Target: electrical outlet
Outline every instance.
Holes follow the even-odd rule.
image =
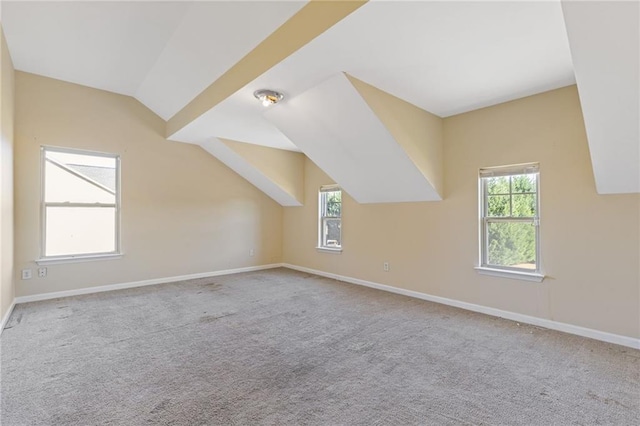
[[[384,262],[383,265],[383,270],[387,272],[390,270],[389,262]]]
[[[32,270],[30,269],[23,269],[22,272],[22,280],[28,280],[32,278]]]
[[[254,256],[254,249],[250,249],[249,254],[250,256]]]
[[[46,267],[42,267],[38,269],[38,277],[41,278],[45,278],[47,275],[47,269]]]

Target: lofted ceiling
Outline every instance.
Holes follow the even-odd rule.
[[[267,87],[284,92],[283,112],[303,103],[309,116],[327,116],[330,100],[315,105],[306,99],[316,86],[345,73],[436,116],[445,117],[573,84],[577,81],[585,117],[596,180],[600,192],[640,192],[640,159],[638,155],[638,8],[636,2],[594,2],[565,0],[537,1],[359,1],[336,12],[345,2],[295,1],[217,1],[30,2],[2,0],[2,24],[16,69],[135,97],[166,121],[170,140],[199,144],[222,160],[233,157],[232,168],[240,170],[240,158],[216,141],[220,138],[304,153],[316,162],[327,156],[329,147],[309,146],[310,133],[300,132],[279,113],[262,107],[252,96],[254,90]],[[280,202],[283,196],[261,179],[264,174],[251,173],[244,162],[242,175]],[[344,92],[336,91],[333,102],[363,104]],[[373,118],[361,137],[382,125]],[[378,202],[391,201],[369,193],[361,198]],[[379,149],[388,149],[393,139],[381,138]],[[608,9],[608,3],[627,3],[626,8]],[[336,178],[345,174],[334,170]],[[430,199],[423,195],[412,199]]]
[[[293,96],[335,73],[342,71],[436,115],[445,117],[575,83],[568,43],[559,2],[518,2],[370,1],[260,78],[256,83],[286,87]]]
[[[275,88],[292,98],[341,72],[345,72],[441,117],[452,115],[569,85],[575,82],[568,43],[559,2],[404,2],[370,1],[280,63],[192,122],[171,137],[176,140],[195,142],[205,139],[213,127],[224,133],[220,136],[242,141],[289,149],[296,149],[278,129],[259,117],[263,110],[252,97],[253,90],[264,87]]]
[[[276,105],[267,112],[267,118],[273,122],[298,144],[303,151],[359,203],[423,201],[437,201],[443,198],[403,148],[401,141],[394,137],[376,113],[367,103],[347,76],[339,74],[291,99],[288,103]],[[335,99],[340,99],[340,103],[335,103]]]
[[[6,2],[2,1],[2,24],[15,68],[19,70],[127,95],[134,94],[165,47],[189,6],[185,3],[161,3],[152,8],[146,3],[32,2]]]
[[[135,97],[165,120],[170,118],[306,4],[306,1],[48,1],[2,1],[2,23],[15,68],[19,70]]]
[[[600,194],[621,193],[640,193],[640,3],[636,1],[630,2],[586,2],[564,1],[563,8],[571,45],[575,70],[583,112],[597,189]]]

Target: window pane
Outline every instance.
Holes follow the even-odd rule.
[[[116,208],[83,207],[46,207],[46,239],[45,256],[50,256],[114,252],[116,250],[115,237]]]
[[[46,158],[56,161],[66,165],[83,165],[110,168],[114,168],[116,163],[115,155],[111,155],[107,154],[103,155],[97,154],[73,152],[62,152],[51,149],[46,149]]]
[[[516,175],[512,176],[512,192],[515,193],[532,192],[536,192],[536,174],[527,174],[523,175]]]
[[[502,176],[500,177],[496,177],[486,178],[486,186],[488,194],[509,194],[510,190],[509,183],[509,176]]]
[[[52,154],[61,154],[57,153],[46,152],[45,171],[45,202],[54,202],[99,203],[115,204],[116,178],[116,158],[95,157],[101,160],[102,165],[93,165],[89,160],[85,164],[65,163],[52,158]],[[76,157],[89,157],[80,155]]]
[[[327,247],[341,247],[341,234],[340,230],[341,224],[341,219],[327,218],[322,220],[322,246]]]
[[[492,217],[503,217],[510,216],[510,195],[493,195],[487,197],[487,216]]]
[[[487,262],[489,265],[513,267],[536,270],[536,229],[532,222],[489,222],[487,225],[487,243],[488,247]]]
[[[323,216],[326,217],[341,217],[341,191],[333,191],[329,192],[322,192]]]
[[[512,208],[512,217],[536,217],[536,196],[533,194],[524,194],[522,195],[513,195]]]

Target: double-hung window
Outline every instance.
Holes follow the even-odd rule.
[[[342,202],[342,191],[338,186],[332,185],[330,186],[321,186],[319,193],[319,238],[318,247],[322,249],[330,249],[337,250],[341,249],[341,224]]]
[[[119,254],[120,180],[120,161],[117,155],[50,147],[43,147],[41,156],[42,182],[41,214],[42,222],[41,260],[55,260],[114,255]]]
[[[539,167],[537,163],[510,166],[486,168],[480,170],[479,177],[480,182],[481,240],[480,267],[518,273],[540,274],[539,251]]]

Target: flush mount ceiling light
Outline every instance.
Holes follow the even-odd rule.
[[[284,98],[284,94],[271,90],[266,89],[262,89],[254,92],[254,97],[261,101],[262,105],[266,107],[275,104]]]

